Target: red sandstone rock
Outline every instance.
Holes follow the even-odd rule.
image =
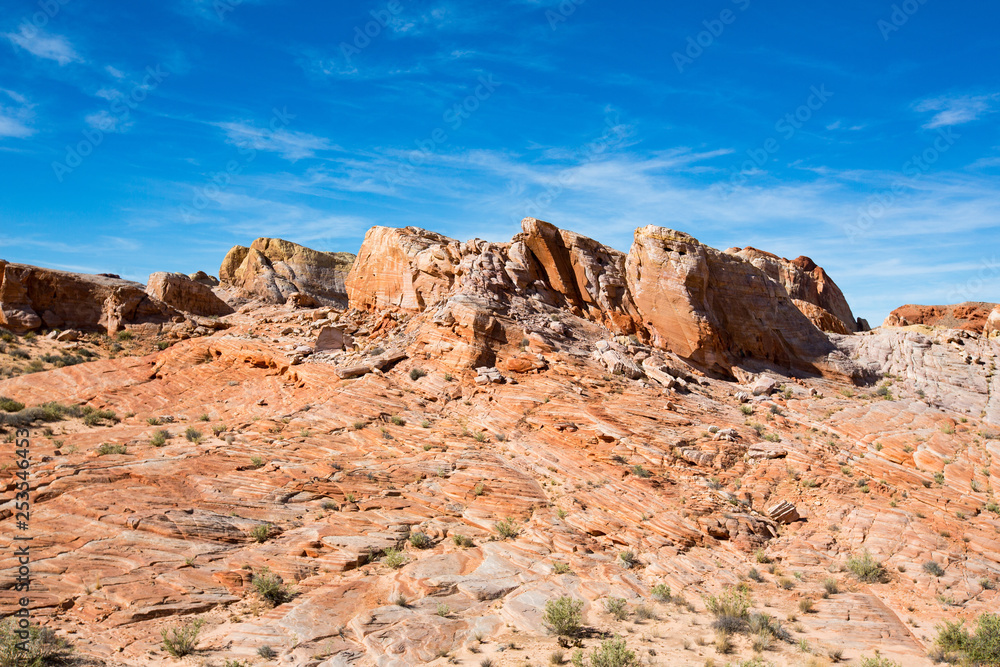
[[[970,331],[981,332],[996,304],[980,302],[966,302],[961,304],[928,306],[916,305],[904,305],[892,311],[884,321],[883,326],[899,327],[917,324]]]
[[[146,288],[147,293],[162,302],[177,310],[205,317],[226,315],[232,313],[233,309],[225,302],[214,294],[211,288],[200,282],[194,280],[183,274],[159,272],[150,275]]]

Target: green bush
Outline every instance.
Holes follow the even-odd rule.
[[[165,445],[170,436],[169,432],[165,429],[159,429],[152,435],[150,443],[155,447],[161,447]]]
[[[9,398],[0,396],[0,411],[9,412],[19,412],[25,408],[24,404]]]
[[[628,612],[626,600],[624,598],[612,597],[608,597],[604,603],[605,611],[609,613],[614,619],[621,621],[628,617],[629,612]]]
[[[957,654],[963,658],[964,662],[976,665],[1000,665],[1000,614],[992,613],[984,613],[977,618],[976,633],[970,633],[964,626],[964,621],[948,622],[938,628],[938,635],[935,642],[944,652]]]
[[[392,569],[397,569],[403,566],[406,561],[406,557],[402,551],[394,548],[388,548],[383,551],[381,562],[388,567]]]
[[[931,560],[924,563],[922,567],[924,571],[936,577],[940,577],[945,574],[945,570],[935,561]]]
[[[846,565],[855,578],[862,582],[869,583],[879,583],[884,582],[887,578],[887,573],[882,563],[877,560],[866,550],[860,555],[849,558]]]
[[[508,518],[494,524],[494,527],[498,534],[504,539],[512,539],[517,537],[520,533],[520,529],[517,523],[510,518]]]
[[[582,628],[582,617],[583,601],[574,599],[568,596],[564,596],[546,602],[543,618],[543,623],[556,635],[562,637],[575,637]]]
[[[123,455],[127,453],[127,449],[125,445],[122,444],[102,443],[97,450],[98,456],[113,455]]]
[[[663,602],[669,602],[672,598],[671,587],[661,583],[655,585],[651,590],[652,597],[658,601]]]
[[[616,637],[605,641],[599,647],[594,649],[590,657],[591,667],[637,667],[639,663],[634,652],[628,649],[625,639],[620,637]]]
[[[432,547],[432,540],[428,535],[422,532],[410,533],[409,540],[410,544],[415,548],[422,549],[426,549]]]
[[[875,656],[871,657],[862,657],[860,662],[858,664],[859,667],[902,667],[898,663],[887,658],[880,656],[877,650]]]
[[[715,618],[713,625],[716,629],[731,632],[741,631],[745,626],[749,617],[749,609],[752,603],[749,593],[739,588],[733,587],[716,596],[706,596],[705,601],[707,609]]]
[[[269,567],[264,567],[259,574],[252,576],[252,585],[259,596],[274,606],[278,606],[292,599],[294,593],[288,586],[284,584],[280,576],[270,571]]]
[[[18,635],[14,622],[9,619],[0,621],[0,667],[46,667],[50,665],[65,664],[72,650],[69,644],[55,635],[54,631],[34,625],[28,627],[28,637],[26,641]],[[20,645],[28,650],[22,652]]]
[[[190,441],[196,444],[200,443],[203,436],[201,432],[193,427],[188,427],[185,432],[185,438]]]
[[[270,536],[272,527],[268,522],[263,524],[259,524],[253,527],[250,532],[250,535],[256,542],[261,543],[265,542]]]
[[[168,629],[161,630],[162,644],[164,650],[173,657],[183,657],[194,652],[197,643],[197,639],[204,621],[198,619],[188,623]]]
[[[427,372],[422,369],[418,368],[414,368],[409,371],[409,376],[411,380],[415,381],[427,375]]]

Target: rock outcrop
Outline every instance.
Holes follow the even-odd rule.
[[[782,286],[743,258],[712,249],[686,234],[661,227],[648,226],[635,231],[635,240],[626,262],[628,284],[644,325],[654,345],[670,351],[703,367],[728,374],[748,358],[771,363],[781,367],[817,372],[834,348],[825,335],[796,307]]]
[[[178,314],[173,308],[148,295],[140,283],[99,275],[80,274],[0,261],[0,325],[15,331],[28,331],[40,328],[73,328],[85,330],[103,330],[113,335],[126,324],[145,322],[164,322]]]
[[[858,327],[839,290],[820,268],[805,260],[781,264],[776,258],[767,265],[773,276],[738,254],[717,251],[682,233],[656,227],[641,228],[628,255],[535,218],[526,218],[511,243],[462,242],[412,227],[397,229],[377,227],[370,230],[346,281],[350,307],[366,311],[393,309],[416,314],[434,311],[427,317],[439,330],[424,325],[418,337],[427,350],[411,350],[411,354],[450,355],[455,365],[493,365],[498,346],[521,340],[512,313],[544,312],[545,307],[566,310],[620,335],[632,335],[708,369],[730,375],[736,365],[757,363],[810,372],[850,373],[843,363],[830,361],[836,349],[814,324],[845,333]],[[812,301],[790,299],[784,280],[797,294]],[[764,254],[754,251],[758,263]]]
[[[960,304],[950,305],[916,305],[908,304],[895,309],[886,318],[882,326],[893,327],[902,327],[912,325],[921,325],[978,332],[982,331],[992,311],[998,304],[982,302],[965,302]]]
[[[177,310],[196,315],[208,317],[215,316],[223,316],[233,312],[232,308],[215,294],[210,287],[183,274],[177,273],[158,272],[150,275],[146,288],[146,292],[160,301]]]
[[[236,289],[238,296],[249,299],[258,299],[266,303],[284,304],[292,294],[299,293],[307,295],[322,305],[344,305],[346,301],[345,279],[355,259],[352,253],[336,253],[317,251],[285,240],[269,238],[257,238],[250,247],[236,246],[229,251],[220,267],[219,278],[222,286]]]
[[[984,327],[983,332],[984,336],[989,337],[1000,334],[1000,306],[996,306],[990,314]]]
[[[841,290],[821,267],[817,266],[813,260],[803,255],[791,261],[752,247],[730,249],[725,252],[741,256],[769,276],[772,280],[782,285],[800,310],[821,330],[845,334],[865,329],[853,314]]]

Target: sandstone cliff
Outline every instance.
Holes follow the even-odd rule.
[[[304,294],[322,305],[342,305],[347,300],[344,281],[355,258],[352,253],[332,253],[318,251],[280,239],[258,238],[248,247],[236,246],[230,250],[220,266],[219,277],[222,286],[235,289],[239,297],[277,304],[285,303],[292,294]]]

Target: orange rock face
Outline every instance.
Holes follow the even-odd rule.
[[[214,294],[211,288],[204,284],[196,281],[183,274],[159,272],[150,275],[146,288],[146,292],[158,300],[177,310],[205,317],[226,315],[232,313],[233,309],[224,301]]]
[[[892,311],[884,321],[883,326],[898,327],[917,324],[970,331],[981,332],[996,304],[980,302],[967,302],[962,304],[929,306],[915,305],[904,305]]]
[[[996,306],[993,310],[988,318],[983,330],[983,334],[988,337],[1000,334],[1000,306]]]

